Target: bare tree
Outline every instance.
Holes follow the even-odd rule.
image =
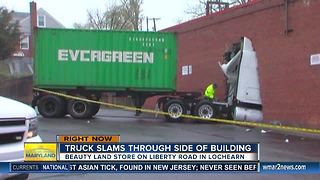
[[[113,2],[109,4],[104,12],[102,12],[98,9],[91,11],[87,10],[88,18],[87,23],[83,24],[75,23],[74,26],[76,28],[94,29],[107,30],[139,30],[141,22],[140,20],[142,15],[141,14],[141,10],[142,0],[121,0],[121,3],[118,5],[117,3]]]
[[[188,8],[185,12],[188,14],[192,15],[192,17],[198,17],[202,16],[206,14],[206,9],[208,8],[210,9],[208,9],[210,13],[220,11],[226,8],[232,7],[233,6],[243,4],[249,2],[253,0],[199,0],[199,3],[196,5]],[[207,7],[208,1],[209,3],[209,7]]]
[[[122,0],[122,3],[124,7],[124,12],[125,18],[127,18],[128,19],[130,24],[132,25],[134,30],[139,30],[139,26],[141,25],[141,12],[142,14],[141,6],[143,2],[142,0]]]

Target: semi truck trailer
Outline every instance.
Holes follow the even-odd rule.
[[[113,31],[37,28],[34,34],[35,53],[34,62],[34,87],[99,101],[104,92],[110,92],[115,96],[126,96],[132,98],[136,107],[142,107],[146,99],[153,96],[159,96],[157,103],[162,110],[167,113],[166,119],[172,121],[182,120],[182,114],[192,114],[207,118],[218,117],[224,114],[229,114],[237,118],[257,120],[246,115],[248,109],[256,111],[255,102],[248,102],[240,97],[241,90],[234,91],[235,87],[241,85],[242,79],[238,77],[243,73],[241,69],[241,62],[245,62],[242,57],[248,57],[243,53],[255,50],[244,47],[251,41],[245,37],[241,42],[239,53],[241,58],[237,60],[230,59],[227,65],[221,65],[223,71],[227,76],[238,76],[232,81],[228,82],[230,90],[229,97],[226,102],[209,101],[203,98],[201,92],[181,92],[176,90],[177,70],[177,52],[175,33],[161,32]],[[38,108],[40,114],[45,117],[50,118],[62,117],[68,114],[77,119],[90,118],[99,111],[100,105],[75,99],[69,99],[35,90],[32,105]],[[250,56],[248,62],[258,63],[256,58]],[[229,70],[237,63],[240,68],[239,70]],[[259,92],[249,90],[250,96],[254,96],[251,92],[260,96]],[[240,107],[245,106],[246,111]]]

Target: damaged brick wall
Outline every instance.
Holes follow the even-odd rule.
[[[223,53],[234,43],[240,40],[241,36],[246,36],[250,38],[257,53],[259,70],[259,75],[263,105],[264,120],[269,121],[280,121],[286,124],[291,124],[310,127],[320,127],[320,112],[318,106],[320,99],[320,65],[316,66],[310,66],[310,55],[320,53],[320,40],[319,36],[320,28],[320,15],[319,10],[320,4],[320,0],[288,0],[288,10],[286,13],[285,0],[260,0],[237,7],[228,9],[224,11],[194,20],[169,28],[163,31],[177,32],[178,58],[178,72],[177,90],[182,91],[202,91],[208,83],[213,81],[217,82],[219,86],[217,95],[220,100],[224,99],[224,77],[218,63],[223,61]],[[192,65],[192,75],[181,76],[181,68],[186,65]],[[289,31],[286,35],[286,22]]]

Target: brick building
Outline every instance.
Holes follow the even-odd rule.
[[[31,33],[31,15],[30,13],[22,12],[14,12],[13,15],[13,22],[18,21],[19,23],[21,35],[20,39],[20,45],[17,51],[13,56],[16,57],[28,57],[32,58],[31,50],[32,48],[30,45],[32,40]],[[36,20],[35,21],[33,26],[36,26],[42,28],[66,28],[46,11],[42,8],[36,10],[36,4],[33,2],[29,4],[34,8],[35,15],[34,13],[34,15]]]
[[[12,22],[18,22],[19,24],[20,36],[20,40],[19,45],[16,50],[4,63],[9,67],[11,75],[19,76],[24,75],[29,75],[33,74],[32,65],[33,55],[32,53],[33,49],[31,27],[50,28],[66,28],[46,11],[42,8],[37,10],[35,2],[31,2],[30,5],[32,12],[29,13],[25,12],[14,12],[12,18]],[[32,17],[33,17],[33,21],[31,22]]]
[[[223,54],[232,44],[240,40],[242,36],[249,37],[252,41],[257,53],[263,110],[265,121],[280,121],[285,124],[297,125],[307,127],[320,128],[320,114],[318,103],[320,100],[320,65],[311,65],[311,55],[320,54],[320,39],[319,35],[320,29],[320,15],[319,10],[320,4],[320,0],[257,0],[243,5],[231,8],[196,19],[166,29],[163,31],[176,32],[177,36],[178,54],[178,71],[177,90],[182,91],[202,91],[208,83],[213,81],[217,82],[219,86],[217,95],[220,100],[224,100],[225,78],[217,62],[223,62]],[[320,61],[316,55],[313,62]]]

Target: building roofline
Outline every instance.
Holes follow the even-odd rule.
[[[250,0],[252,1],[242,4],[238,5],[216,12],[193,19],[182,23],[180,24],[175,25],[161,30],[162,31],[179,31],[179,28],[181,28],[184,26],[192,24],[195,24],[204,20],[207,20],[213,18],[211,17],[216,17],[222,15],[230,13],[243,8],[252,6],[258,3],[264,1],[262,0]]]
[[[20,23],[26,20],[31,16],[29,14],[28,16],[24,18],[19,21]]]
[[[44,11],[50,18],[62,27],[64,28],[66,27],[52,16],[52,15],[42,8],[40,8],[36,11],[38,12],[40,10]],[[38,13],[38,15],[39,15],[39,14]]]
[[[23,21],[29,17],[30,15],[31,14],[27,12],[23,12],[13,11],[13,17],[17,15],[19,12],[21,14],[22,13],[26,15],[25,17],[24,17],[17,21],[19,21],[19,22]]]
[[[65,26],[57,20],[49,13],[44,9],[43,8],[39,8],[38,10],[37,8],[37,12],[40,10],[45,12],[46,14],[47,15],[58,24],[62,27],[65,28]],[[16,12],[19,13],[24,13],[28,14],[27,16],[20,20],[19,19],[19,23],[23,22],[27,20],[30,20],[30,13],[26,12]]]

